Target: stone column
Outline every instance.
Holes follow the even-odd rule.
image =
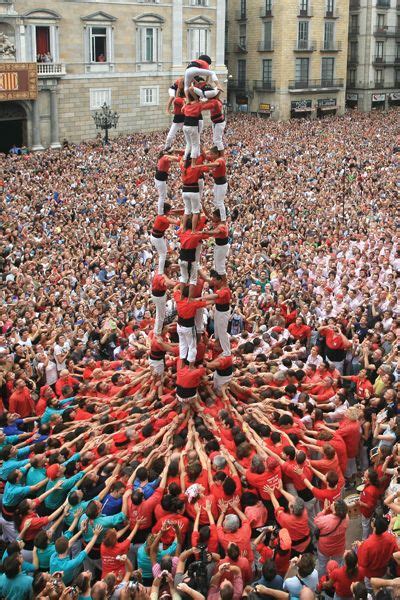
[[[223,67],[225,63],[225,13],[226,11],[225,0],[217,0],[216,23],[216,42],[215,61],[216,67]]]
[[[172,15],[172,29],[173,33],[172,38],[172,59],[173,67],[182,67],[182,63],[183,19],[183,15],[182,0],[173,0]]]
[[[41,142],[40,123],[40,116],[39,112],[38,99],[32,101],[32,149],[34,151],[39,151],[44,149],[44,148]]]
[[[50,117],[51,131],[51,135],[50,148],[60,148],[61,146],[59,138],[59,131],[58,108],[57,88],[51,88],[50,91]]]

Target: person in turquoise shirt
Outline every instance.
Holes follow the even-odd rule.
[[[38,457],[34,456],[31,460],[31,468],[28,470],[26,478],[26,484],[32,486],[36,485],[42,481],[47,480],[45,465],[46,460],[44,456]],[[36,496],[37,494],[33,495]]]
[[[46,424],[50,422],[51,418],[54,414],[62,415],[68,406],[65,408],[57,408],[60,407],[64,407],[65,405],[69,405],[75,400],[75,396],[61,400],[56,399],[58,398],[51,398],[48,400],[48,404],[40,420],[41,424]]]
[[[116,476],[111,476],[107,481],[105,486],[103,490],[95,497],[90,500],[86,501],[83,500],[83,492],[79,489],[71,491],[68,496],[69,510],[64,520],[65,524],[69,526],[74,518],[74,516],[78,510],[82,510],[84,513],[91,501],[97,501],[101,502],[106,495],[109,491],[112,485],[116,480]]]
[[[24,546],[23,540],[17,540],[9,544],[2,557],[2,562],[4,562],[7,557],[17,553],[18,554],[22,555],[21,551]],[[22,557],[21,571],[26,574],[33,575],[36,569],[34,565],[30,562],[26,560]]]
[[[64,503],[70,490],[84,477],[86,473],[94,467],[92,465],[72,476],[67,479],[63,476],[65,469],[65,464],[58,464],[58,463],[49,466],[46,471],[49,481],[47,482],[46,491],[53,489],[57,482],[61,481],[62,485],[45,499],[45,505],[46,509],[53,511],[59,506]]]
[[[0,480],[6,481],[8,476],[13,470],[22,468],[31,463],[28,458],[20,460],[16,458],[11,458],[7,460],[4,460],[3,464],[0,467]],[[2,454],[0,453],[0,459]]]
[[[64,536],[58,538],[55,543],[56,552],[50,557],[50,573],[61,572],[63,573],[62,579],[65,585],[70,585],[74,579],[80,566],[81,566],[96,543],[102,531],[102,526],[95,526],[93,530],[93,536],[87,545],[85,549],[80,552],[77,556],[72,559],[69,556],[69,540]],[[79,533],[83,532],[81,528]]]
[[[101,526],[103,533],[98,542],[100,544],[105,533],[105,530],[112,528],[124,523],[126,520],[126,515],[123,511],[111,516],[105,516],[101,514],[102,504],[97,500],[91,500],[84,514],[80,520],[80,525],[86,527],[83,533],[83,539],[87,544],[91,539],[96,527]]]
[[[47,479],[44,480],[32,486],[28,485],[24,485],[21,483],[24,475],[23,470],[16,469],[8,475],[4,490],[2,502],[4,507],[9,510],[16,507],[20,502],[30,494],[36,492],[47,483]]]
[[[54,534],[63,520],[65,515],[64,511],[59,518],[54,522],[50,528],[46,530],[42,529],[35,537],[34,541],[33,558],[33,562],[34,568],[43,571],[49,571],[50,567],[50,558],[56,551],[55,545],[52,541]],[[68,530],[64,533],[64,537],[68,540],[68,544],[70,549],[75,542],[80,536],[82,532],[79,530],[74,536],[73,533],[78,523],[81,513],[77,512]]]
[[[26,433],[19,435],[8,435],[8,436],[2,431],[0,431],[0,452],[6,445],[10,445],[15,446],[17,445],[26,438],[27,438],[31,437],[32,433]]]
[[[148,586],[152,584],[153,577],[152,572],[152,562],[150,556],[150,546],[155,543],[159,542],[161,534],[154,536],[154,534],[150,534],[147,539],[146,542],[139,547],[137,553],[137,562],[138,568],[142,570],[143,585]],[[167,555],[173,555],[177,548],[177,540],[176,540],[166,549],[162,551],[162,546],[157,549],[157,563],[159,563],[162,558]]]
[[[22,560],[22,556],[19,554],[14,554],[5,558],[3,565],[3,573],[0,577],[0,596],[6,600],[30,600],[33,596],[32,585],[33,581],[32,577],[21,572]]]

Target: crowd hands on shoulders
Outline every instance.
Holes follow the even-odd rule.
[[[60,599],[211,600],[315,598],[356,599],[400,597],[400,491],[399,414],[400,338],[398,222],[398,155],[394,150],[398,111],[303,122],[275,123],[248,116],[231,116],[219,150],[223,129],[212,99],[201,104],[219,121],[220,131],[204,129],[198,161],[195,135],[186,129],[187,151],[170,150],[181,127],[166,133],[142,134],[117,139],[105,147],[89,143],[4,160],[0,252],[3,273],[0,344],[1,409],[0,454],[2,557],[0,597],[15,600],[30,598]],[[181,105],[198,102],[184,81]],[[359,540],[349,539],[349,526],[355,519],[360,526]],[[218,170],[226,166],[229,189]],[[190,334],[192,317],[196,319],[196,334]]]

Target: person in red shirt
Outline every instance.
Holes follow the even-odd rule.
[[[158,191],[159,197],[157,208],[157,215],[164,215],[164,204],[167,198],[167,184],[168,176],[172,162],[179,162],[181,157],[177,155],[174,155],[165,150],[163,150],[159,153],[155,175],[155,185]]]
[[[375,511],[379,499],[381,495],[381,491],[379,487],[379,481],[377,472],[371,467],[364,474],[364,479],[365,487],[361,493],[359,502],[360,506],[362,530],[363,540],[367,539],[371,532],[371,518]]]
[[[207,369],[213,369],[214,371],[213,379],[214,389],[217,392],[215,393],[224,395],[227,386],[231,380],[233,375],[233,360],[232,356],[223,356],[223,353],[211,362],[205,363]]]
[[[185,159],[191,159],[192,166],[195,166],[196,160],[200,155],[200,139],[199,122],[202,112],[216,106],[216,102],[215,99],[209,100],[205,102],[200,102],[199,98],[194,88],[191,88],[188,92],[187,98],[188,102],[182,109],[184,116],[184,121],[183,130],[186,142],[185,153]]]
[[[230,304],[232,298],[232,294],[226,282],[225,277],[214,271],[212,274],[212,281],[213,293],[208,297],[215,301],[214,328],[214,334],[221,347],[223,356],[230,356],[231,354],[230,337],[228,331],[228,327],[231,310]]]
[[[245,557],[251,562],[253,559],[253,553],[251,545],[251,534],[252,532],[250,522],[244,513],[239,509],[239,500],[231,502],[231,506],[234,510],[236,514],[229,514],[225,516],[228,506],[227,504],[221,503],[220,508],[221,512],[217,524],[218,541],[226,553],[228,548],[231,543],[235,543],[239,548],[241,555]]]
[[[226,210],[224,202],[228,186],[226,175],[226,162],[222,155],[223,153],[223,146],[220,150],[216,145],[209,150],[208,158],[212,161],[204,164],[204,166],[212,169],[211,173],[214,180],[214,203],[215,209],[219,211],[220,217],[222,222],[226,222]]]
[[[51,387],[47,385],[41,387],[40,392],[40,396],[36,404],[35,413],[38,417],[42,416],[47,407],[47,401],[56,397]]]
[[[201,380],[206,374],[206,369],[203,367],[194,368],[185,365],[182,360],[178,365],[176,384],[176,391],[178,399],[185,404],[197,398],[197,390]]]
[[[341,376],[342,379],[351,381],[356,384],[356,394],[357,398],[361,401],[370,398],[374,394],[374,390],[373,385],[367,378],[367,373],[366,369],[362,369],[357,376]]]
[[[337,432],[345,442],[347,451],[347,466],[345,474],[346,482],[347,487],[352,487],[354,484],[357,472],[356,458],[358,454],[359,450],[361,435],[361,428],[359,420],[359,410],[355,407],[350,407],[345,414],[345,418],[340,423]]]
[[[358,567],[358,558],[356,553],[352,550],[347,550],[344,555],[344,564],[342,567],[338,567],[329,572],[329,579],[324,586],[326,588],[334,588],[336,598],[353,598],[351,586],[354,582],[362,581],[363,579],[360,569]]]
[[[189,284],[193,288],[197,282],[197,276],[199,265],[200,253],[196,251],[204,238],[205,240],[208,236],[201,232],[196,232],[192,231],[192,218],[188,218],[181,229],[178,231],[178,235],[180,242],[179,262],[180,270],[180,281],[182,285]],[[193,296],[193,290],[190,295]]]
[[[307,551],[311,544],[311,535],[309,526],[307,513],[304,502],[301,498],[293,496],[282,488],[280,490],[289,503],[289,512],[285,512],[284,508],[280,506],[278,501],[272,488],[267,489],[270,495],[275,512],[275,517],[280,527],[287,529],[292,542],[292,553],[297,556]]]
[[[55,385],[55,392],[60,399],[62,395],[62,391],[63,387],[67,385],[72,387],[75,385],[79,385],[79,381],[76,378],[72,377],[67,369],[63,369],[60,373],[60,376]]]
[[[154,326],[154,331],[156,335],[161,335],[165,318],[166,310],[166,293],[168,288],[173,288],[176,284],[176,282],[170,278],[171,272],[171,264],[167,259],[164,264],[164,274],[155,274],[152,281],[152,300],[156,308],[156,314]]]
[[[179,220],[174,220],[169,217],[172,208],[170,204],[164,202],[164,211],[163,215],[158,215],[153,224],[150,239],[151,242],[157,252],[159,257],[158,264],[158,274],[162,275],[164,273],[164,269],[167,253],[167,247],[164,235],[170,225],[180,225]]]
[[[219,208],[214,210],[212,215],[213,229],[204,231],[204,233],[215,238],[214,253],[214,270],[220,275],[226,277],[226,262],[230,247],[228,227],[225,221],[223,222],[222,210]]]
[[[396,537],[387,531],[390,522],[383,516],[376,516],[371,523],[373,533],[364,541],[360,545],[358,549],[358,563],[362,576],[369,578],[374,577],[383,577],[387,571],[387,567],[394,553],[398,551],[398,545]]]
[[[120,583],[124,577],[126,572],[126,558],[133,538],[134,538],[143,519],[139,518],[126,539],[121,542],[117,541],[129,530],[129,524],[118,532],[113,528],[107,530],[100,547],[100,551],[102,570],[101,578],[103,579],[108,575],[112,573],[114,574],[118,583]]]
[[[201,203],[199,181],[203,171],[205,170],[202,157],[197,157],[194,164],[192,162],[189,156],[188,158],[182,158],[180,163],[182,186],[182,197],[184,205],[184,214],[183,225],[185,230],[189,219],[191,216],[191,223],[192,231],[195,232],[199,221],[199,217],[201,210]]]
[[[203,54],[196,59],[190,62],[186,69],[184,76],[184,91],[186,96],[188,95],[188,91],[191,85],[194,81],[196,77],[209,78],[217,84],[218,80],[216,73],[210,69],[211,62],[211,58],[207,55]]]
[[[297,316],[295,322],[290,324],[288,327],[288,331],[290,332],[291,336],[294,340],[299,340],[304,343],[307,342],[310,337],[311,333],[311,328],[304,322],[304,318],[301,316]]]
[[[168,151],[173,146],[177,133],[183,129],[184,117],[182,110],[185,103],[185,98],[182,90],[177,89],[177,94],[168,104],[168,108],[167,112],[169,113],[169,108],[172,104],[173,116],[173,120],[169,131],[166,139],[164,151]]]
[[[167,341],[166,336],[166,328],[164,332],[161,336],[157,336],[151,331],[149,335],[150,343],[149,364],[155,375],[159,377],[163,375],[165,367],[165,358],[167,351],[176,354],[179,352],[179,346],[176,344],[172,344]]]
[[[9,412],[18,414],[21,418],[33,416],[35,413],[35,409],[34,402],[31,396],[31,394],[25,383],[24,379],[18,379],[15,384],[15,391],[11,395],[9,401]]]
[[[352,344],[341,331],[339,326],[334,325],[327,327],[319,327],[318,332],[325,338],[326,350],[326,355],[328,362],[333,364],[339,371],[341,375],[343,372],[343,368],[344,360],[347,348]]]
[[[211,302],[208,296],[201,300],[197,300],[189,297],[189,287],[185,286],[182,291],[176,288],[173,295],[176,305],[178,317],[178,321],[177,330],[179,338],[179,355],[182,360],[187,360],[190,365],[194,366],[197,350],[197,341],[195,329],[195,316],[198,309],[208,306]]]

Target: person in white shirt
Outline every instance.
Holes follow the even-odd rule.
[[[306,362],[306,366],[310,365],[311,364],[315,365],[316,367],[320,366],[323,362],[323,357],[319,354],[319,350],[318,346],[313,346],[308,357]]]
[[[58,372],[66,368],[66,361],[70,348],[70,344],[63,334],[59,334],[56,339],[56,343],[54,346],[54,356]]]

